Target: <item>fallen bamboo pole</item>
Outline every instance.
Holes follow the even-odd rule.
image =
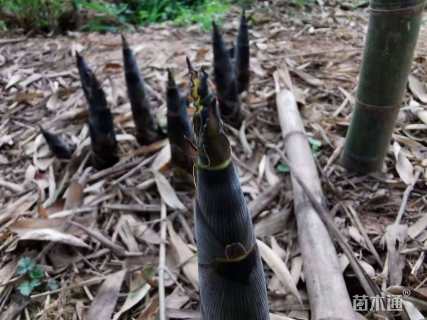
[[[343,320],[356,319],[345,283],[343,278],[336,251],[328,232],[301,186],[291,171],[294,194],[294,206],[298,229],[298,239],[303,258],[304,275],[309,297],[312,320],[329,319],[338,319]],[[276,72],[275,76],[276,84],[276,99],[280,124],[284,140],[285,150],[292,165],[297,170],[296,174],[306,183],[319,202],[323,204],[323,195],[319,178],[309,145],[299,113],[294,96],[290,90],[281,90],[278,84],[278,76]]]

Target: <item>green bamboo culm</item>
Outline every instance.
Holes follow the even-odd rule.
[[[358,172],[363,174],[381,170],[385,156],[388,150],[391,137],[400,106],[404,95],[420,27],[425,0],[402,0],[398,1],[382,0],[371,0],[369,24],[357,93],[356,103],[350,127],[346,138],[342,160],[344,166],[349,170]]]
[[[200,293],[202,320],[269,320],[267,293],[264,272],[257,246],[250,214],[242,192],[238,175],[231,159],[231,150],[229,142],[224,132],[216,100],[212,97],[201,100],[197,95],[199,88],[192,88],[192,99],[196,107],[193,123],[198,156],[195,175],[196,190],[195,221],[195,229],[198,252]],[[200,85],[202,81],[192,78],[193,85]]]

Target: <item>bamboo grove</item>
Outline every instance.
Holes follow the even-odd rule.
[[[210,89],[208,72],[202,68],[197,70],[187,58],[188,75],[191,85],[185,93],[178,87],[172,70],[167,70],[166,100],[167,108],[167,132],[162,131],[153,114],[153,108],[143,78],[134,55],[124,35],[122,41],[124,73],[138,144],[149,145],[167,136],[171,147],[171,161],[175,178],[192,177],[196,187],[195,205],[195,230],[198,252],[201,312],[204,320],[214,319],[231,320],[269,319],[266,283],[262,264],[255,237],[250,213],[241,189],[238,175],[231,159],[231,148],[224,131],[223,120],[238,128],[242,120],[240,94],[249,89],[250,75],[249,69],[250,61],[248,25],[243,11],[234,48],[227,48],[219,27],[213,21],[212,28],[214,88]],[[99,170],[108,168],[119,162],[119,149],[115,134],[112,114],[107,104],[106,96],[96,77],[81,55],[77,53],[76,60],[82,87],[88,106],[88,122],[91,144],[90,165]],[[58,159],[71,159],[75,148],[60,137],[41,128],[41,132],[52,152]],[[188,108],[193,109],[193,121],[188,116]]]

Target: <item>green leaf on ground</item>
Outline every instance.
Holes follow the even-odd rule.
[[[25,296],[29,296],[35,288],[39,286],[42,283],[38,280],[33,280],[29,281],[25,281],[21,283],[18,287],[18,291],[23,295]]]
[[[19,261],[17,267],[17,272],[16,270],[17,275],[23,275],[28,273],[32,271],[35,266],[35,263],[31,258],[27,257],[22,257]]]
[[[322,145],[322,142],[319,140],[312,138],[308,138],[311,148],[313,152],[318,152],[320,149]]]
[[[321,150],[320,150],[322,146],[322,142],[319,140],[312,138],[308,137],[310,138],[308,138],[311,149],[314,156],[316,157],[320,154]]]
[[[24,296],[29,296],[31,293],[33,289],[32,285],[31,285],[30,281],[23,281],[18,287],[19,292]]]
[[[49,279],[47,283],[47,285],[48,289],[52,291],[55,290],[59,289],[59,285],[58,281],[57,281],[54,279]]]
[[[320,150],[322,146],[322,142],[320,140],[309,137],[308,140],[313,154],[316,158],[320,153]],[[289,173],[290,171],[289,166],[283,163],[279,163],[276,168],[277,172],[282,173]]]
[[[34,267],[29,273],[30,278],[34,280],[39,280],[43,278],[44,276],[43,270],[41,266],[39,265],[35,265]]]
[[[277,164],[276,170],[280,173],[289,173],[290,171],[289,167],[288,166],[288,165],[281,163],[278,166]]]

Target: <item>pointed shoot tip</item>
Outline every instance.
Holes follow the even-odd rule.
[[[46,140],[49,133],[40,125],[39,124],[39,128],[41,133],[45,138]]]
[[[220,31],[219,33],[219,29],[218,26],[214,20],[212,21],[212,25],[213,33],[214,37],[219,35]]]
[[[169,68],[167,69],[168,77],[168,86],[170,87],[174,87],[175,85],[175,80],[174,75],[171,69]]]
[[[75,54],[77,63],[80,63],[83,59],[83,58],[78,51],[75,51]]]
[[[245,26],[247,25],[247,21],[245,9],[244,11],[243,9],[240,21],[240,27]]]
[[[88,67],[85,60],[83,56],[76,51],[76,61],[78,69],[82,71],[88,69]]]
[[[125,34],[121,34],[122,45],[123,49],[129,49],[129,44],[125,36],[123,35]]]
[[[187,55],[186,57],[186,61],[188,69],[190,73],[194,70],[192,66],[191,61]]]

